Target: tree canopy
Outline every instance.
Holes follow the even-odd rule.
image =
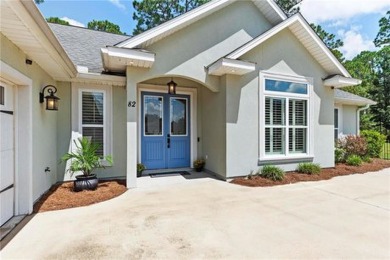
[[[57,17],[50,17],[45,19],[47,20],[45,21],[52,23],[60,24],[65,25],[70,25],[69,22],[68,22]]]
[[[133,0],[133,6],[135,10],[133,14],[133,18],[137,23],[136,27],[133,32],[134,36],[135,35],[168,21],[177,16],[185,13],[211,0]]]
[[[300,10],[299,6],[297,5],[303,0],[275,0],[275,1],[278,5],[284,12],[287,16],[291,16],[299,12]]]
[[[386,45],[388,45],[390,42],[390,11],[387,11],[387,18],[386,16],[380,19],[379,24],[380,29],[374,41],[374,43],[376,47],[380,47]]]
[[[91,29],[99,31],[103,31],[111,33],[120,34],[125,34],[120,30],[120,26],[113,23],[107,20],[93,20],[90,22],[88,22],[87,26],[90,30]]]
[[[326,32],[320,25],[310,24],[310,25],[316,33],[322,40],[325,44],[332,52],[335,56],[340,62],[343,62],[344,60],[343,54],[337,49],[341,47],[345,44],[339,39],[336,39],[336,35]]]

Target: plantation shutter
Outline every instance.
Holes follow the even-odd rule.
[[[93,143],[97,143],[100,147],[97,153],[99,156],[103,157],[104,153],[104,120],[105,122],[104,113],[104,92],[96,92],[82,91],[82,135],[90,138]]]
[[[289,153],[306,153],[307,127],[307,100],[298,100],[290,99],[289,102]]]
[[[284,154],[285,140],[285,106],[286,100],[282,98],[276,98],[266,97],[265,102],[265,152],[268,154]]]

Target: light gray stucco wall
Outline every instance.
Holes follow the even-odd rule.
[[[310,117],[313,121],[313,128],[311,132],[314,136],[313,162],[318,163],[323,167],[334,167],[333,144],[333,115],[334,99],[332,90],[323,86],[322,80],[327,74],[289,30],[286,29],[268,40],[260,46],[245,54],[241,59],[256,62],[256,71],[242,77],[229,76],[227,84],[227,105],[226,109],[227,117],[226,143],[227,165],[227,177],[232,177],[246,175],[260,167],[259,158],[259,106],[259,94],[260,82],[259,75],[260,71],[265,71],[283,75],[305,76],[313,78],[314,90],[311,99],[313,109]],[[294,170],[297,164],[284,161],[272,162],[286,170]]]
[[[39,93],[43,87],[49,84],[54,85],[58,84],[33,60],[32,65],[27,65],[25,61],[27,57],[23,52],[1,33],[1,60],[9,65],[19,72],[32,79],[32,122],[32,167],[31,171],[32,179],[32,192],[34,201],[40,197],[52,184],[56,182],[57,166],[57,119],[58,113],[45,110],[45,103],[39,103]],[[51,172],[45,172],[45,167],[50,167]]]
[[[198,90],[198,134],[200,138],[200,144],[198,148],[199,157],[208,157],[205,168],[226,178],[226,87],[227,79],[208,75],[206,67],[232,51],[271,28],[270,24],[256,6],[251,1],[238,1],[204,18],[185,28],[147,47],[147,50],[156,53],[156,59],[151,69],[144,69],[127,67],[127,101],[133,100],[137,95],[138,84],[156,78],[173,76],[175,81],[184,78],[202,85]],[[132,139],[137,138],[137,112],[127,108],[128,161],[127,173],[128,187],[136,187],[135,169],[137,160],[137,154],[133,152],[139,144]]]
[[[356,106],[348,105],[344,105],[342,106],[342,110],[343,126],[342,124],[343,130],[343,134],[347,135],[349,134],[356,135],[357,133],[357,109],[358,107]]]
[[[112,86],[112,104],[108,104],[112,106],[112,154],[114,162],[113,166],[109,166],[104,169],[97,169],[95,172],[99,178],[103,178],[126,177],[126,91],[124,86]],[[57,129],[58,133],[57,140],[58,144],[57,155],[59,161],[64,154],[71,151],[72,135],[72,91],[78,91],[78,89],[72,89],[72,84],[68,82],[58,82],[58,95],[61,99],[60,108],[58,112],[58,120]],[[70,174],[65,172],[65,163],[57,164],[58,169],[57,180],[60,181],[69,180]],[[87,88],[93,88],[94,85],[90,86],[87,82],[82,84]]]

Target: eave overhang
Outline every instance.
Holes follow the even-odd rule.
[[[101,53],[103,62],[103,66],[106,71],[115,72],[125,72],[127,66],[143,68],[151,68],[154,63],[155,59],[155,54],[144,50],[138,49],[132,49],[109,46],[101,49]]]
[[[207,68],[209,76],[210,75],[220,76],[228,74],[231,75],[244,75],[251,72],[255,71],[256,67],[256,64],[251,62],[238,60],[229,59],[225,58],[221,58],[209,66]]]
[[[75,66],[64,50],[33,1],[9,0],[2,0],[0,3],[1,10],[0,23],[0,30],[8,39],[25,53],[28,58],[35,62],[52,77],[57,80],[60,78],[64,78],[68,79],[76,76],[77,71]]]
[[[351,105],[362,106],[371,105],[375,105],[378,103],[376,102],[368,99],[364,100],[359,100],[343,98],[335,98],[334,102],[337,104]]]
[[[345,87],[358,85],[361,84],[362,81],[358,79],[346,77],[340,75],[337,75],[324,79],[324,86],[336,88],[341,88]]]

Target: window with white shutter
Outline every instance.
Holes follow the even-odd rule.
[[[81,105],[82,127],[82,136],[90,138],[93,143],[99,144],[100,147],[97,154],[102,157],[104,156],[104,144],[105,146],[104,137],[104,131],[105,117],[104,113],[105,109],[105,92],[95,91],[81,91],[81,98],[82,100]]]
[[[113,122],[112,109],[112,86],[107,85],[72,83],[72,145],[71,149],[77,149],[74,145],[74,141],[81,137],[86,137],[94,143],[99,144],[98,156],[103,157],[108,155],[112,155],[112,127]]]
[[[273,75],[269,77],[262,75],[262,88],[260,92],[261,111],[260,116],[260,138],[261,142],[260,155],[263,159],[270,158],[283,158],[299,156],[308,156],[309,152],[309,133],[310,135],[309,115],[310,85],[305,78],[294,79],[290,81],[287,76],[281,76],[282,80]]]

